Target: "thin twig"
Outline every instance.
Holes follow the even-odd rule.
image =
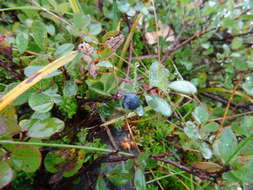
[[[105,129],[110,141],[112,145],[115,150],[118,150],[118,148],[113,137],[111,132],[108,126],[104,126]],[[105,123],[105,120],[100,114],[100,117],[103,123],[104,121]]]
[[[139,153],[141,152],[136,142],[132,131],[128,121],[127,117],[125,117],[126,127],[127,125],[128,130],[132,140],[133,140],[135,146]]]
[[[182,170],[187,172],[188,173],[193,174],[195,176],[199,177],[201,179],[209,180],[216,179],[220,178],[222,174],[221,172],[215,173],[208,173],[194,168],[190,168],[179,164],[175,162],[170,159],[166,158],[158,157],[154,155],[153,154],[150,158],[154,159],[155,160],[170,164]]]
[[[240,81],[241,81],[243,77],[241,76],[240,75],[240,79],[236,85],[233,89],[232,94],[230,96],[229,100],[225,109],[224,116],[223,114],[223,119],[221,123],[221,128],[222,128],[226,119],[226,117],[228,113],[230,105],[235,95],[236,90],[237,90],[240,85]]]
[[[144,55],[142,56],[137,56],[132,58],[132,60],[137,60],[150,59],[156,58],[159,56],[155,55]]]
[[[241,116],[250,115],[248,114],[253,114],[253,111],[247,111],[249,112],[245,112],[243,113],[237,114],[226,116],[227,119],[231,119],[236,118]],[[223,120],[223,117],[218,117],[220,118],[209,119],[208,122],[218,121]]]
[[[220,26],[210,29],[202,31],[198,31],[190,37],[183,41],[184,42],[178,43],[178,42],[177,40],[173,46],[172,44],[172,47],[166,51],[164,56],[161,61],[163,63],[165,62],[168,56],[170,56],[170,54],[187,44],[196,39],[204,35],[205,34],[206,34],[213,31],[217,31],[221,29],[222,27],[223,26]],[[246,14],[250,9],[247,9],[244,11],[239,15],[232,19],[230,20],[235,20],[239,19],[242,15]]]
[[[217,29],[220,28],[219,26],[218,28],[216,28],[208,30],[202,31],[198,31],[193,35],[189,38],[180,43],[177,43],[171,47],[171,48],[166,51],[164,56],[161,61],[163,63],[165,62],[168,56],[170,56],[171,53],[177,50],[183,46],[200,37],[205,34]]]
[[[223,97],[212,93],[203,92],[201,93],[200,94],[211,99],[219,102],[226,105],[228,104],[228,100]],[[238,104],[231,102],[230,101],[230,106],[234,107],[235,108],[239,108],[243,109],[247,111],[250,111],[249,106],[249,105],[242,104]]]

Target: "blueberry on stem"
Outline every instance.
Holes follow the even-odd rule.
[[[129,94],[125,94],[123,98],[123,107],[130,110],[134,110],[140,106],[140,101],[137,95],[132,93],[127,93]]]

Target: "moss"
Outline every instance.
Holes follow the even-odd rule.
[[[136,55],[137,56],[143,55],[142,54],[144,48],[144,45],[142,37],[142,33],[141,32],[137,32],[137,30],[134,34],[133,38],[133,42],[134,52]]]
[[[15,177],[12,183],[11,188],[13,190],[32,190],[34,189],[33,186],[35,173],[27,173],[20,171],[21,172],[17,172]]]

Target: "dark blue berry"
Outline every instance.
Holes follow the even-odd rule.
[[[140,101],[137,95],[136,94],[128,93],[130,94],[125,94],[123,100],[123,107],[130,110],[134,110],[140,106]]]

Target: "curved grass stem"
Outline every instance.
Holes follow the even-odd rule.
[[[92,151],[104,152],[111,153],[116,151],[114,150],[102,148],[93,147],[78,145],[63,144],[45,143],[27,142],[14,141],[6,140],[0,140],[0,144],[6,144],[23,145],[28,145],[44,147],[48,147],[63,148],[69,148],[80,149]],[[125,152],[118,152],[118,154],[129,156],[133,156],[133,154]]]

